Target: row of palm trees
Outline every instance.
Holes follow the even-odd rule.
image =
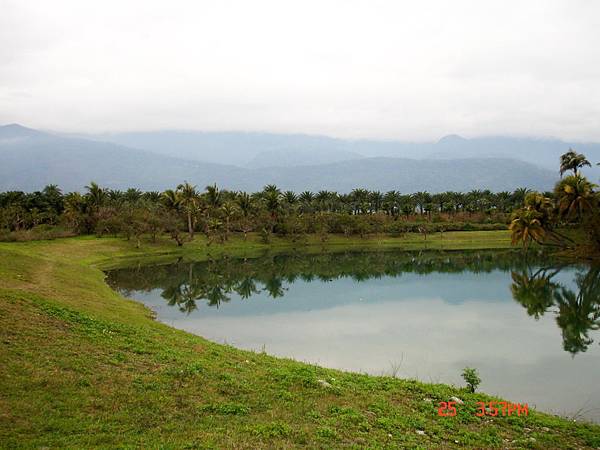
[[[324,190],[316,192],[305,191],[300,193],[283,191],[274,185],[266,185],[262,191],[252,193],[221,190],[215,185],[209,185],[202,192],[195,186],[187,182],[161,193],[156,191],[144,192],[134,188],[123,191],[103,188],[92,181],[84,193],[74,192],[63,195],[55,185],[49,186],[42,191],[29,194],[18,192],[0,193],[0,228],[17,229],[42,223],[56,223],[62,214],[72,223],[76,223],[85,232],[93,231],[94,219],[100,212],[102,208],[144,204],[183,214],[189,234],[193,236],[201,217],[205,227],[223,221],[227,229],[234,217],[247,224],[265,212],[263,219],[275,223],[280,216],[293,214],[336,213],[355,215],[384,214],[396,219],[401,216],[427,218],[441,214],[449,215],[482,213],[486,214],[509,213],[522,204],[528,191],[524,189],[518,189],[513,192],[492,192],[488,190],[475,190],[465,193],[451,191],[440,193],[418,192],[406,195],[396,191],[381,192],[358,188],[347,194]],[[29,216],[42,218],[38,220],[24,220]]]
[[[30,228],[40,224],[54,224],[62,222],[80,233],[116,233],[125,231],[128,236],[169,231],[175,236],[179,230],[186,230],[191,239],[197,230],[209,234],[214,230],[221,230],[226,237],[232,229],[246,233],[250,231],[315,232],[321,228],[333,232],[355,233],[400,231],[401,227],[385,225],[392,223],[452,222],[460,228],[468,223],[500,224],[509,222],[509,213],[517,212],[511,225],[514,241],[521,241],[527,246],[529,242],[564,243],[570,239],[560,233],[561,225],[579,221],[585,225],[587,233],[600,243],[600,227],[594,228],[597,215],[598,195],[593,186],[580,172],[581,167],[590,165],[585,156],[570,150],[561,157],[560,176],[572,171],[572,175],[563,177],[553,192],[537,193],[521,188],[511,192],[492,192],[488,190],[474,190],[466,193],[449,191],[440,193],[418,192],[407,195],[396,191],[381,192],[358,188],[346,194],[331,191],[303,192],[284,191],[273,185],[267,185],[261,191],[253,193],[223,190],[212,184],[201,190],[187,181],[163,192],[145,192],[132,188],[123,191],[103,188],[92,181],[84,193],[74,192],[65,195],[54,185],[47,186],[43,191],[31,193],[15,192],[0,193],[0,230],[17,230]],[[333,217],[335,224],[326,221]]]
[[[261,191],[252,193],[223,190],[212,184],[201,190],[187,182],[161,193],[155,191],[143,192],[135,188],[124,190],[106,189],[93,182],[86,186],[85,193],[73,192],[64,195],[56,185],[49,185],[41,192],[27,193],[13,191],[0,194],[0,229],[16,230],[30,228],[41,223],[56,224],[62,220],[82,233],[93,233],[99,221],[123,208],[142,207],[154,213],[166,212],[183,218],[185,228],[192,238],[195,231],[222,226],[227,230],[234,224],[242,231],[260,230],[264,227],[272,229],[281,217],[318,215],[324,213],[331,213],[352,216],[382,215],[395,220],[402,218],[409,220],[430,220],[436,216],[444,215],[451,218],[460,215],[470,217],[474,215],[496,216],[509,213],[521,205],[528,191],[524,189],[518,189],[513,192],[492,192],[488,190],[475,190],[465,193],[451,191],[440,193],[418,192],[406,195],[396,191],[381,192],[358,188],[345,194],[324,190],[316,192],[306,191],[302,192],[284,191],[273,185],[267,185]],[[503,223],[506,219],[501,217],[496,220]]]
[[[160,197],[163,204],[171,210],[179,210],[185,213],[188,230],[193,237],[197,216],[203,215],[208,225],[214,217],[225,220],[227,227],[232,218],[237,215],[246,220],[263,210],[271,222],[276,222],[280,215],[322,213],[345,213],[350,215],[381,214],[396,218],[400,216],[421,216],[430,217],[434,214],[446,214],[451,216],[461,213],[509,213],[522,204],[528,190],[523,188],[510,192],[502,192],[494,193],[488,190],[475,190],[467,193],[449,192],[433,194],[426,192],[419,192],[412,194],[402,194],[396,191],[382,192],[363,189],[356,189],[346,194],[323,190],[316,193],[305,191],[298,194],[292,191],[283,191],[274,185],[266,185],[261,192],[252,193],[221,190],[215,185],[208,185],[202,193],[196,187],[187,182],[180,185],[174,190],[166,190]],[[145,194],[138,192],[140,198]],[[123,196],[128,196],[126,191]]]

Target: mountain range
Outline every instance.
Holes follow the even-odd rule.
[[[58,184],[64,191],[81,190],[92,180],[104,186],[116,189],[135,187],[145,190],[162,190],[173,187],[185,180],[202,187],[214,183],[226,189],[257,191],[267,184],[275,184],[283,189],[317,191],[323,189],[347,192],[357,187],[384,191],[394,189],[402,192],[486,189],[496,191],[527,187],[540,190],[549,190],[558,178],[558,157],[571,146],[586,154],[592,162],[600,161],[600,144],[574,144],[558,140],[499,137],[468,139],[453,135],[432,143],[411,143],[399,141],[347,140],[321,136],[264,133],[169,131],[92,135],[68,135],[31,129],[17,124],[0,126],[0,190],[38,190],[49,184]],[[595,167],[585,172],[595,181],[600,171]]]

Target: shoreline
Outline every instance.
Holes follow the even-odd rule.
[[[331,236],[328,242],[309,242],[307,246],[278,239],[268,245],[259,243],[255,235],[246,242],[237,237],[225,244],[211,244],[208,252],[201,238],[178,249],[172,241],[162,239],[156,244],[144,243],[139,249],[123,239],[86,237],[37,242],[0,243],[0,296],[2,300],[3,358],[9,364],[0,384],[2,401],[10,411],[2,419],[1,441],[20,446],[155,446],[162,442],[178,448],[191,443],[220,447],[256,448],[261,446],[288,447],[387,446],[540,447],[597,447],[600,443],[600,426],[572,421],[532,410],[528,417],[474,417],[475,402],[496,399],[481,393],[472,394],[453,386],[341,371],[239,349],[173,328],[152,318],[152,311],[139,302],[121,297],[105,283],[103,271],[142,258],[157,261],[166,258],[180,257],[193,259],[224,256],[246,256],[267,251],[286,251],[301,246],[303,251],[370,249],[443,250],[510,249],[509,232],[445,232],[443,240],[429,235],[426,247],[421,237],[359,239]],[[466,403],[455,418],[437,417],[437,401],[446,401],[456,395]]]

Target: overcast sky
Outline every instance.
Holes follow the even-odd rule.
[[[495,134],[551,136],[575,140],[600,140],[600,0],[377,1],[327,0],[158,1],[0,0],[0,123],[18,122],[32,127],[77,132],[93,132],[160,129],[245,130],[315,133],[346,137],[395,138],[431,141],[451,132],[471,136]]]

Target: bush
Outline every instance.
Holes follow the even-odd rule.
[[[77,234],[61,227],[44,224],[45,225],[39,225],[28,230],[11,231],[5,230],[0,230],[0,241],[13,242],[22,242],[38,240],[52,240],[58,238],[75,236]]]

